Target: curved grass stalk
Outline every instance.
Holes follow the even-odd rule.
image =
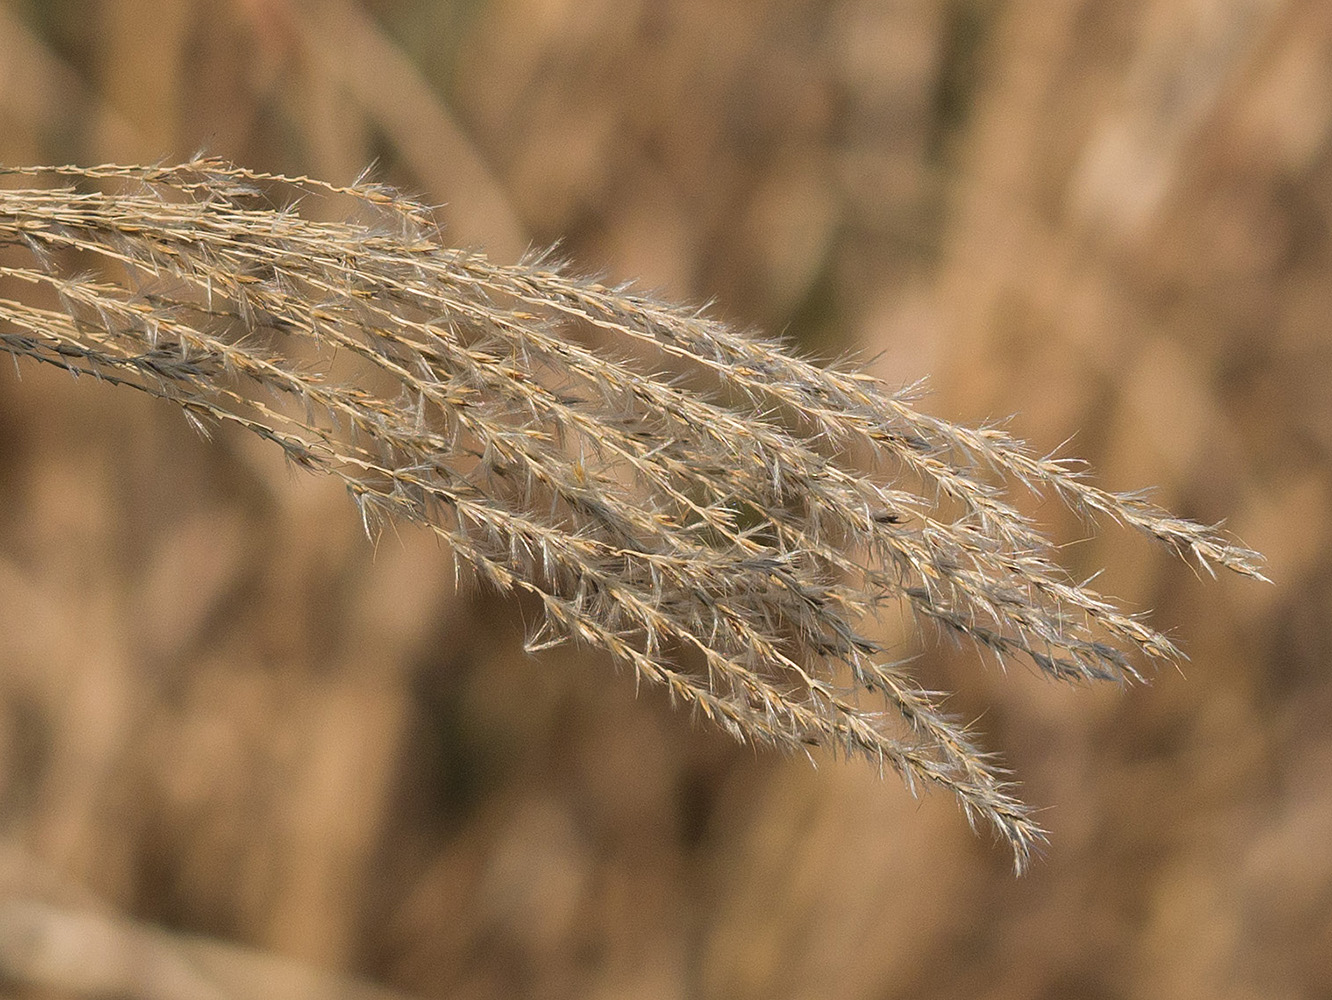
[[[861,753],[905,778],[951,790],[972,821],[986,821],[1012,848],[1019,871],[1045,836],[992,757],[868,636],[878,607],[895,601],[1003,659],[1026,659],[1058,679],[1133,679],[1137,661],[1177,657],[1170,640],[1062,572],[1047,541],[1005,495],[1012,483],[1141,530],[1201,564],[1261,578],[1261,558],[1217,530],[1176,518],[1141,498],[1095,488],[1070,461],[1035,455],[999,429],[961,427],[917,411],[910,397],[861,372],[819,367],[697,312],[568,274],[540,259],[505,267],[443,244],[425,207],[377,184],[338,186],[200,159],[182,165],[12,168],[0,172],[30,185],[0,191],[0,246],[8,248],[0,279],[26,293],[0,300],[0,346],[12,353],[172,400],[198,423],[231,423],[275,443],[293,462],[342,481],[371,529],[380,516],[424,523],[483,581],[536,596],[546,615],[531,650],[570,640],[599,649],[741,739],[792,749]],[[349,221],[327,222],[301,211],[301,199],[346,203]],[[850,445],[870,454],[870,472],[849,462]],[[675,366],[697,377],[688,384],[660,371]]]

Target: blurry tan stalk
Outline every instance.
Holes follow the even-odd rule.
[[[325,972],[279,956],[192,935],[186,935],[119,918],[89,909],[63,907],[9,893],[0,899],[0,972],[8,983],[19,983],[61,995],[124,998],[128,1000],[234,1000],[281,997],[285,1000],[406,1000],[405,996],[370,983]]]
[[[385,516],[428,524],[481,580],[536,596],[546,613],[531,649],[571,640],[600,649],[741,739],[795,749],[817,746],[857,753],[953,791],[971,819],[984,818],[1012,845],[1019,868],[1043,836],[993,760],[864,631],[881,603],[906,601],[917,617],[968,638],[1002,658],[1026,658],[1059,679],[1136,677],[1131,657],[1167,659],[1177,654],[1168,639],[1068,578],[1051,559],[1049,543],[1004,497],[1011,481],[1145,531],[1201,565],[1259,576],[1260,558],[1211,529],[1175,518],[1136,496],[1107,493],[1089,484],[1069,461],[1034,456],[997,428],[967,429],[918,413],[904,395],[861,373],[817,367],[696,312],[569,275],[539,259],[507,267],[442,244],[427,209],[383,188],[262,175],[209,159],[178,166],[8,169],[46,186],[0,192],[0,278],[28,292],[0,300],[0,340],[8,351],[175,401],[198,424],[235,423],[277,444],[294,463],[341,479],[371,530]],[[307,206],[336,207],[352,208],[352,222],[319,222]],[[654,357],[688,382],[635,359]]]

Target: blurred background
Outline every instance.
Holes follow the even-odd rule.
[[[258,441],[196,435],[172,406],[28,366],[0,365],[0,980],[9,996],[236,997],[336,993],[468,998],[1332,997],[1332,7],[1306,0],[364,0],[0,0],[0,163],[179,160],[203,150],[252,167],[350,182],[364,169],[436,204],[449,238],[505,261],[556,242],[579,269],[626,279],[795,341],[821,357],[856,354],[892,384],[931,375],[930,412],[967,422],[1001,417],[1042,452],[1068,444],[1113,489],[1149,487],[1175,512],[1228,527],[1269,556],[1273,586],[1205,578],[1112,526],[1095,538],[1051,504],[1033,508],[1064,543],[1066,564],[1174,634],[1192,659],[1131,690],[1064,688],[926,640],[918,666],[1012,767],[1053,835],[1046,858],[1016,881],[1006,849],[972,833],[947,795],[912,796],[859,763],[798,761],[732,744],[587,654],[522,655],[525,606],[454,587],[450,556],[418,532],[367,543],[354,509],[336,485],[290,471]]]

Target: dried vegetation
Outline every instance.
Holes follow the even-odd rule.
[[[426,207],[370,182],[342,187],[199,159],[180,166],[10,169],[0,200],[1,277],[30,294],[0,300],[0,342],[9,352],[176,402],[201,429],[233,424],[275,443],[293,463],[342,480],[372,533],[387,519],[425,523],[475,576],[501,589],[528,591],[545,609],[531,651],[571,640],[597,649],[741,739],[782,747],[864,754],[907,780],[941,785],[1011,845],[1019,870],[1043,835],[995,761],[873,634],[882,607],[906,606],[921,624],[1065,680],[1131,680],[1144,662],[1178,656],[1169,639],[1064,572],[1048,540],[1019,509],[1012,487],[1058,498],[1088,520],[1117,521],[1155,538],[1210,573],[1216,566],[1260,578],[1260,557],[1214,529],[1174,517],[1138,494],[1110,493],[1093,484],[1076,461],[1032,453],[998,427],[967,428],[924,414],[912,390],[896,391],[858,370],[809,364],[776,342],[748,337],[706,314],[577,276],[541,257],[508,266],[447,246]]]

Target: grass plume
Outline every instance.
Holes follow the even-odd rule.
[[[198,159],[179,166],[8,168],[0,200],[0,277],[19,297],[0,299],[0,346],[12,353],[174,401],[200,427],[233,423],[274,443],[295,463],[342,481],[372,532],[383,518],[422,522],[447,542],[460,564],[497,588],[530,592],[545,610],[531,650],[570,640],[599,649],[739,738],[780,747],[862,753],[904,777],[951,790],[972,820],[986,820],[1012,847],[1019,869],[1044,836],[994,760],[868,633],[879,606],[903,602],[920,619],[1062,679],[1132,679],[1139,663],[1178,655],[1169,639],[1061,571],[1048,541],[1007,496],[1014,483],[1147,533],[1201,566],[1261,577],[1261,558],[1213,529],[1174,517],[1141,497],[1096,488],[1073,461],[1034,454],[997,427],[966,428],[920,413],[911,396],[858,371],[820,367],[699,313],[571,274],[538,257],[508,267],[443,243],[427,208],[373,183],[343,187]],[[323,221],[313,203],[347,209],[346,221]]]

